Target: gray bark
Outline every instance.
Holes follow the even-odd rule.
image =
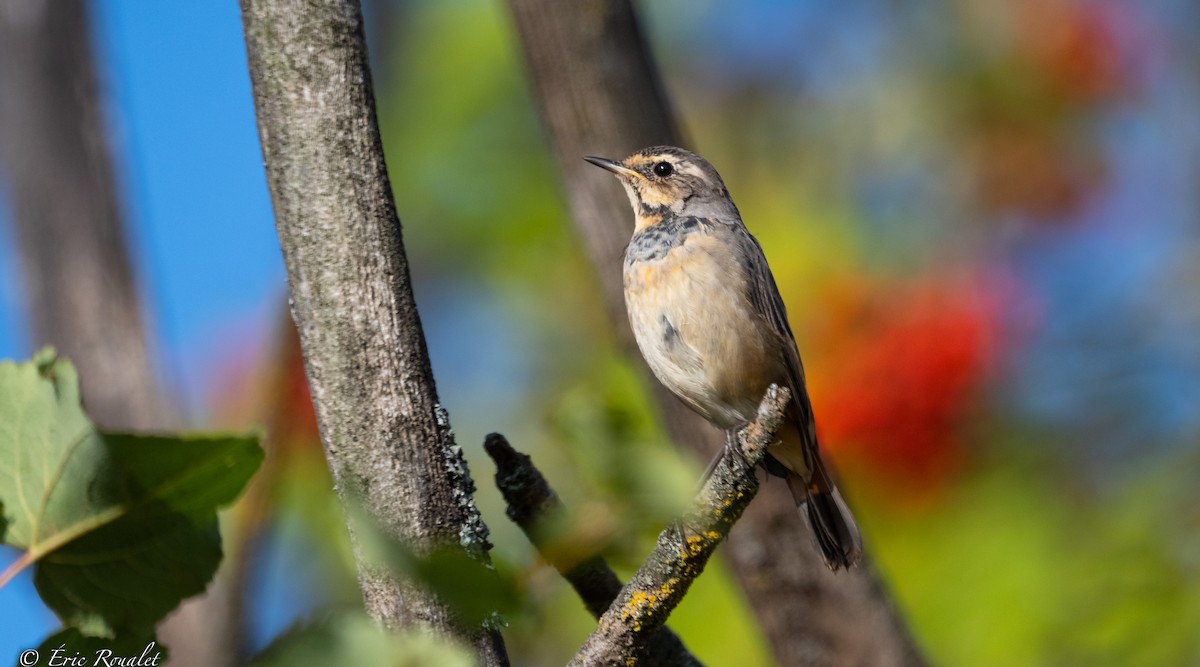
[[[564,185],[574,223],[600,278],[609,312],[631,358],[642,364],[624,314],[620,262],[633,228],[627,200],[614,180],[600,175],[580,158],[587,154],[618,158],[649,145],[683,143],[629,0],[578,0],[569,4],[552,0],[508,0],[525,56],[534,93]],[[728,553],[733,567],[780,664],[912,666],[925,664],[901,617],[868,561],[853,570],[834,575],[823,566],[789,495],[769,488],[749,510],[734,532]],[[705,461],[720,444],[720,434],[657,384],[653,383],[667,429],[677,444],[690,447]]]
[[[703,570],[708,561],[759,490],[757,468],[783,422],[791,395],[788,390],[771,385],[761,403],[754,421],[738,432],[735,448],[727,451],[681,518],[661,532],[655,548],[600,619],[596,628],[570,663],[568,667],[623,667],[633,664],[658,664],[646,652],[647,641],[654,637]]]
[[[360,501],[373,523],[423,556],[441,548],[463,548],[480,560],[487,560],[487,531],[472,500],[474,487],[438,399],[412,290],[398,219],[383,159],[358,0],[240,0],[260,136],[296,322],[322,438],[338,492],[348,517],[357,514],[349,505]],[[360,533],[368,527],[349,520],[366,610],[386,628],[421,627],[472,646],[484,666],[508,664],[500,634],[490,629],[463,626],[447,606],[430,593],[368,561]]]

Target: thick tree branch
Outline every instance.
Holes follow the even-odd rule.
[[[647,638],[661,627],[703,569],[712,555],[758,491],[757,468],[783,422],[790,395],[787,389],[772,384],[761,403],[755,420],[738,433],[736,451],[725,454],[679,522],[663,530],[653,551],[600,619],[597,627],[569,664],[573,667],[622,667],[635,664],[657,664],[646,660],[645,645]]]
[[[508,0],[528,67],[532,87],[564,185],[574,224],[598,273],[609,313],[630,358],[642,364],[628,327],[624,309],[620,263],[633,226],[627,200],[613,179],[600,177],[580,158],[588,154],[619,158],[647,145],[683,143],[629,0],[579,0],[567,3],[550,0]],[[869,561],[837,576],[828,571],[815,551],[790,496],[778,485],[751,507],[734,532],[728,551],[732,568],[748,598],[780,664],[787,665],[913,667],[925,663]],[[705,461],[720,442],[718,433],[655,382],[653,386],[667,429],[677,444],[691,448]]]
[[[507,514],[525,533],[545,560],[555,568],[575,590],[594,617],[599,619],[621,593],[622,585],[618,577],[600,556],[592,556],[581,560],[571,557],[555,545],[547,529],[563,521],[565,510],[560,500],[528,456],[513,449],[504,436],[494,433],[487,436],[484,447],[497,466],[496,483],[507,503]],[[647,636],[645,651],[647,663],[663,667],[701,667],[701,663],[689,652],[675,633],[663,626]]]
[[[260,137],[298,331],[323,443],[343,507],[360,500],[372,522],[422,556],[443,548],[461,548],[481,560],[487,560],[487,531],[473,502],[474,486],[438,398],[411,286],[401,232],[382,153],[358,0],[240,0]],[[473,646],[481,665],[507,665],[507,658],[498,631],[463,625],[443,601],[409,581],[402,581],[367,559],[366,548],[351,520],[350,531],[367,611],[387,628],[420,627]],[[347,520],[359,513],[346,509]]]

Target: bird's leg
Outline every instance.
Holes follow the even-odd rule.
[[[732,428],[726,430],[724,443],[709,462],[697,486],[697,493],[711,477],[719,463],[728,455],[737,456],[745,465],[749,465],[742,453],[738,442],[737,433],[745,426],[744,424],[738,427]]]
[[[707,465],[697,485],[696,491],[699,492],[711,477],[719,463],[724,457],[729,447],[730,439],[728,430],[725,435],[725,443],[716,452]]]
[[[694,495],[699,493],[712,476],[720,462],[730,453],[744,459],[737,444],[737,432],[741,427],[726,430],[724,443],[716,452],[706,467],[701,477],[698,481]],[[686,540],[686,533],[681,519],[677,519],[672,523],[681,536]]]

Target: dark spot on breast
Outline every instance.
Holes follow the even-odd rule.
[[[662,340],[665,345],[669,347],[673,346],[678,342],[679,336],[679,332],[668,319],[665,314],[660,314],[659,320],[662,330]]]
[[[682,245],[690,234],[705,232],[713,223],[709,220],[690,216],[681,218],[668,216],[660,222],[646,227],[635,234],[626,250],[625,260],[627,265],[640,261],[656,260],[665,256],[674,248]]]
[[[628,264],[638,261],[645,261],[658,259],[666,255],[674,245],[673,240],[666,235],[660,225],[653,225],[636,234],[627,248],[626,253],[626,263]]]

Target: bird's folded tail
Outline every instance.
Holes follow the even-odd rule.
[[[836,572],[840,568],[848,568],[859,560],[861,553],[861,536],[856,523],[849,509],[818,458],[811,482],[807,482],[802,476],[789,470],[786,479],[789,488],[808,525],[818,549],[830,569]]]

